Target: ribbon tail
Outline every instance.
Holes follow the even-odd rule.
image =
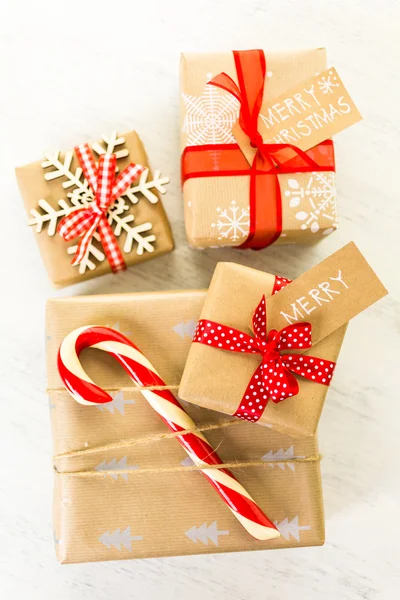
[[[283,173],[287,169],[284,167],[294,161],[299,167],[308,171],[317,170],[320,168],[318,163],[314,159],[311,154],[311,150],[306,152],[294,145],[290,144],[271,144],[267,143],[262,146],[277,166],[278,164],[280,168],[284,168]],[[292,170],[295,171],[295,166]]]
[[[265,342],[266,342],[267,338],[267,325],[266,304],[265,295],[263,295],[261,300],[256,309],[253,315],[252,320],[253,330],[256,337]]]
[[[142,165],[131,163],[121,172],[115,181],[114,187],[112,188],[111,199],[113,201],[117,200],[130,186],[138,177],[145,169]]]
[[[233,416],[252,422],[258,421],[264,412],[268,399],[268,386],[265,385],[263,374],[264,365],[261,363],[256,370],[253,375],[244,393],[240,403],[236,411]]]
[[[242,130],[249,136],[251,141],[257,138],[262,138],[258,132],[258,119],[263,99],[266,70],[266,64],[264,52],[261,50],[249,50],[245,51],[233,51],[239,87],[242,99],[240,115],[239,120]]]
[[[82,261],[89,249],[90,243],[93,236],[98,226],[100,218],[98,218],[93,221],[93,223],[83,236],[79,242],[75,254],[71,263],[73,266],[78,265]]]
[[[222,72],[209,81],[208,82],[209,85],[213,85],[224,90],[231,94],[241,103],[242,99],[241,94],[239,88],[232,78],[224,72]]]
[[[58,223],[57,231],[65,241],[70,241],[86,232],[93,219],[93,211],[89,208],[78,208],[67,215]]]
[[[269,388],[270,390],[270,398],[276,405],[286,399],[297,395],[299,391],[299,385],[297,380],[293,374],[286,368],[281,360],[275,362],[275,366],[272,373],[268,373],[270,384]]]
[[[98,224],[98,231],[100,236],[101,242],[112,270],[115,273],[126,269],[126,265],[121,251],[119,247],[114,233],[106,217],[102,217]]]

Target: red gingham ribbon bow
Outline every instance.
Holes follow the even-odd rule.
[[[144,167],[130,163],[116,178],[115,174],[116,166],[116,155],[107,153],[100,155],[97,168],[89,144],[78,145],[74,150],[84,175],[94,195],[94,200],[89,207],[77,209],[62,219],[58,227],[58,231],[65,241],[70,241],[78,236],[82,236],[72,262],[73,266],[80,263],[88,250],[90,242],[95,232],[98,231],[102,245],[113,272],[124,270],[126,265],[114,234],[108,221],[107,212],[110,207],[126,190],[144,169]]]
[[[279,331],[272,329],[267,333],[267,324],[265,296],[263,296],[253,316],[253,325],[254,337],[230,327],[206,320],[200,320],[195,331],[193,341],[224,350],[261,355],[262,361],[255,371],[248,385],[238,408],[233,416],[254,422],[260,418],[269,400],[278,403],[297,394],[299,390],[299,384],[293,373],[314,382],[329,386],[335,366],[334,362],[311,356],[303,356],[299,354],[281,354],[285,351],[300,350],[304,351],[312,346],[311,337],[312,328],[310,322],[303,322],[292,324]]]

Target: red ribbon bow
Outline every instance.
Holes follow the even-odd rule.
[[[244,393],[239,406],[233,416],[254,422],[260,419],[269,400],[278,403],[290,397],[297,395],[299,391],[299,384],[294,374],[323,385],[329,386],[335,366],[334,362],[312,356],[304,356],[300,354],[282,353],[288,351],[299,350],[304,351],[312,347],[311,335],[312,327],[309,322],[299,322],[288,326],[279,331],[272,329],[267,333],[266,300],[263,296],[252,317],[254,337],[238,330],[212,321],[204,320],[199,321],[192,341],[223,350],[253,354],[258,354],[262,357],[262,361],[255,371]]]
[[[97,168],[90,148],[88,144],[83,144],[75,148],[75,153],[87,181],[94,195],[94,201],[86,208],[77,209],[62,219],[58,227],[58,231],[65,241],[70,241],[78,236],[82,236],[72,262],[73,265],[79,264],[87,253],[92,238],[95,232],[98,231],[102,245],[113,272],[117,272],[126,268],[125,262],[113,231],[108,220],[107,212],[114,202],[121,196],[144,169],[144,167],[130,163],[116,178],[116,155],[107,153],[100,155]]]
[[[288,143],[280,144],[265,144],[258,130],[258,121],[262,105],[266,73],[266,62],[264,52],[261,50],[233,51],[238,81],[238,85],[227,73],[221,73],[207,83],[223,89],[234,96],[240,103],[239,123],[242,130],[249,138],[251,146],[257,150],[251,166],[250,179],[250,229],[249,236],[241,248],[250,247],[256,249],[261,249],[271,244],[279,237],[282,226],[281,192],[278,177],[279,170],[283,167],[281,173],[320,170],[320,166],[312,157],[311,153],[307,153],[294,145]]]

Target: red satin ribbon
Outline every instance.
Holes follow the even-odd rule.
[[[332,141],[328,140],[305,152],[291,144],[264,144],[258,129],[258,118],[262,104],[266,70],[265,56],[262,50],[233,51],[238,81],[238,85],[225,73],[220,73],[208,83],[219,87],[232,94],[240,102],[239,124],[249,138],[252,145],[257,151],[250,166],[237,144],[228,144],[186,147],[182,156],[182,183],[193,177],[250,175],[250,225],[248,239],[239,247],[244,248],[262,249],[276,241],[282,230],[282,204],[278,174],[317,171],[335,171],[333,145]]]
[[[294,374],[323,385],[329,386],[335,366],[334,362],[313,356],[289,353],[294,350],[304,351],[312,347],[311,337],[312,327],[309,322],[303,322],[292,324],[279,331],[272,329],[267,334],[267,321],[265,296],[263,296],[253,315],[253,325],[254,337],[236,329],[222,324],[207,320],[199,321],[192,341],[223,350],[251,354],[258,354],[262,357],[262,361],[253,374],[247,386],[240,403],[233,416],[253,422],[260,419],[269,400],[278,403],[290,397],[297,395],[299,391],[299,384]]]

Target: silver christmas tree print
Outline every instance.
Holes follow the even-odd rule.
[[[262,460],[269,464],[271,468],[277,467],[282,470],[288,469],[294,472],[295,470],[295,462],[278,462],[295,458],[294,451],[294,446],[291,446],[285,450],[282,448],[274,452],[271,450],[262,456]],[[301,457],[295,457],[298,458],[303,458]]]
[[[194,465],[194,463],[192,459],[188,456],[180,462],[181,465],[185,467],[189,467]]]
[[[108,327],[117,331],[121,333],[127,337],[130,337],[132,333],[131,329],[130,331],[121,329],[121,325],[119,321],[116,322],[108,324],[106,324],[105,327]]]
[[[101,411],[107,411],[111,413],[111,414],[115,414],[116,410],[120,414],[124,416],[125,414],[125,405],[132,405],[136,403],[133,399],[129,400],[124,398],[124,393],[122,390],[120,391],[109,394],[113,397],[113,401],[108,403],[96,405],[96,408]]]
[[[61,541],[61,539],[59,539],[55,530],[53,532],[53,541],[55,546],[56,546],[60,545]]]
[[[185,111],[182,131],[187,134],[187,145],[191,146],[195,145],[216,144],[235,143],[236,141],[231,130],[239,115],[239,104],[238,100],[228,93],[212,85],[206,84],[203,92],[201,96],[196,96],[184,93],[182,95]],[[212,78],[212,74],[207,72],[207,83]]]
[[[173,331],[179,335],[182,339],[186,336],[192,338],[193,338],[194,333],[196,328],[196,322],[192,319],[193,320],[185,321],[181,321],[180,323],[173,327]]]
[[[128,473],[125,471],[132,470],[137,470],[139,467],[139,465],[128,465],[126,455],[119,460],[115,458],[108,462],[105,460],[93,468],[97,471],[103,472],[105,477],[108,475],[113,479],[117,481],[119,476],[126,481],[128,481]],[[108,471],[123,471],[120,473],[116,473],[114,472],[108,473]]]
[[[118,550],[124,548],[130,551],[132,550],[132,541],[139,541],[143,540],[143,536],[137,535],[131,535],[130,526],[122,531],[118,529],[112,532],[108,531],[104,533],[98,538],[100,542],[108,548],[114,547]]]
[[[274,521],[274,524],[285,539],[288,540],[292,537],[298,542],[300,541],[300,535],[301,531],[307,531],[311,529],[311,527],[307,525],[299,525],[299,517],[295,516],[290,522],[287,517],[282,521],[279,524],[278,521]]]
[[[186,536],[196,544],[199,540],[203,545],[208,545],[209,541],[213,543],[215,546],[219,546],[219,537],[229,535],[229,531],[225,530],[218,530],[217,521],[215,521],[207,527],[207,524],[205,523],[198,527],[194,526],[192,528],[185,532]]]

